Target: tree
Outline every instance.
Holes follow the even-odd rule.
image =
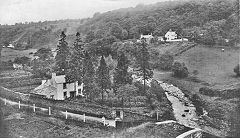
[[[85,41],[87,43],[89,43],[95,39],[95,36],[93,31],[89,31],[86,36]]]
[[[124,99],[128,100],[132,98],[133,97],[137,96],[137,94],[138,88],[133,85],[127,84],[125,85],[123,85],[117,89],[117,94],[118,98],[121,98],[122,104],[123,107],[124,105]]]
[[[44,79],[49,78],[51,78],[51,74],[53,71],[54,60],[52,59],[44,60],[38,59],[34,59],[32,62],[32,73],[36,76],[34,77],[39,77]]]
[[[96,39],[100,39],[104,37],[106,35],[106,31],[102,29],[99,29],[95,31],[95,37]]]
[[[53,58],[53,56],[52,52],[50,48],[40,48],[40,50],[39,48],[35,54],[34,52],[34,56],[40,57],[38,58],[41,60],[47,60],[51,58],[52,56]]]
[[[103,100],[103,96],[104,92],[106,89],[110,89],[111,85],[110,77],[109,72],[109,68],[108,68],[103,55],[101,57],[100,64],[97,70],[97,82],[99,87],[101,88],[102,92],[102,102]]]
[[[193,94],[195,95],[192,95],[191,100],[196,108],[196,112],[198,116],[203,115],[203,111],[204,103],[201,99],[197,94]]]
[[[129,38],[135,38],[136,39],[140,37],[140,30],[138,26],[136,26],[132,27],[129,31]]]
[[[34,56],[40,57],[38,59],[34,59],[31,63],[32,67],[32,73],[37,77],[43,78],[43,79],[52,77],[51,76],[51,72],[52,74],[53,70],[54,61],[52,52],[50,48],[40,48],[35,54],[34,52]]]
[[[24,56],[22,57],[18,57],[14,59],[14,63],[25,65],[29,64],[31,59],[28,57]]]
[[[83,70],[82,75],[83,75],[84,91],[84,95],[85,95],[90,98],[95,97],[92,95],[97,95],[96,93],[92,93],[97,91],[95,91],[97,88],[95,82],[95,72],[93,64],[92,59],[88,52],[86,51],[84,56],[83,63]]]
[[[122,30],[122,39],[124,40],[128,38],[128,34],[127,30],[123,29],[125,30]]]
[[[117,66],[115,69],[114,76],[113,80],[114,78],[114,86],[117,88],[121,86],[121,85],[130,84],[132,83],[132,79],[131,74],[128,73],[128,67],[129,61],[125,55],[124,53],[120,53],[122,54],[118,57],[118,61]]]
[[[83,47],[84,43],[83,43],[81,38],[80,33],[77,32],[76,37],[76,39],[73,45],[74,45],[74,50],[72,54],[71,55],[69,65],[68,71],[66,76],[66,80],[69,82],[79,81],[77,82],[79,83],[81,83],[82,81],[83,74],[82,76],[83,70],[83,64],[84,54]]]
[[[123,28],[117,23],[112,23],[111,26],[109,33],[110,31],[110,35],[112,35],[116,37],[118,39],[122,40],[122,36]]]
[[[68,43],[65,41],[66,37],[65,33],[63,31],[60,36],[59,45],[58,43],[57,49],[57,53],[55,58],[56,62],[55,67],[55,72],[58,74],[66,74],[66,72],[68,68],[68,63],[70,52],[68,47]]]
[[[162,107],[160,103],[161,102],[165,101],[164,100],[165,94],[163,88],[158,84],[156,80],[152,80],[151,82],[151,86],[147,91],[145,95],[146,95],[147,99],[148,102],[153,110],[156,110],[161,111],[161,108],[159,107]]]
[[[161,55],[160,57],[158,57],[157,61],[154,65],[154,68],[156,68],[160,70],[170,70],[172,67],[174,60],[173,56],[169,54],[165,54]]]
[[[153,74],[152,70],[150,66],[149,59],[150,61],[150,55],[146,46],[147,46],[146,40],[144,39],[142,39],[140,44],[140,48],[138,48],[138,53],[136,59],[136,69],[137,67],[136,72],[137,70],[142,77],[143,77],[144,87],[144,94],[146,91],[146,80],[152,78]]]
[[[227,20],[222,19],[224,20],[214,21],[212,21],[207,23],[204,25],[204,29],[207,31],[205,35],[205,43],[207,44],[211,44],[209,45],[217,44],[220,40],[224,39],[222,38],[223,36],[223,28],[221,28],[225,25],[226,21]]]
[[[239,63],[236,67],[235,65],[234,71],[238,77],[239,75],[240,77],[240,74]]]
[[[189,73],[187,68],[184,63],[176,62],[175,62],[172,68],[172,70],[174,74],[174,76],[181,78],[189,77],[188,76]]]

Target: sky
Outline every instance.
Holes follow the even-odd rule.
[[[134,7],[138,4],[151,4],[167,0],[0,0],[0,24],[13,24],[21,22],[26,22],[35,21],[33,22],[49,20],[70,19],[77,19],[89,17],[92,17],[93,14],[97,12],[103,12],[110,11],[116,9],[130,7]]]

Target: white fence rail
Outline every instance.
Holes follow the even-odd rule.
[[[109,126],[116,127],[116,120],[111,120],[105,119],[105,117],[100,118],[91,116],[86,116],[85,114],[79,115],[81,114],[72,113],[67,111],[63,112],[65,111],[58,111],[62,114],[63,118],[65,115],[65,119],[69,119],[70,117],[75,120],[83,120],[83,122],[86,122],[86,120],[100,122],[101,124],[102,122],[104,126]],[[40,109],[42,111],[48,111],[48,115],[53,115],[53,111],[52,111],[51,107],[46,108],[38,107],[34,104],[32,105],[34,106],[26,104],[21,104],[21,102],[16,102],[9,100],[5,98],[0,98],[0,100],[4,101],[4,104],[7,105],[7,104],[12,105],[18,105],[18,108],[21,109],[21,107],[26,106],[24,107],[29,107],[33,109],[33,112],[36,112],[36,109]]]

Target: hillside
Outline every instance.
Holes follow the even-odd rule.
[[[236,11],[235,2],[232,0],[228,1],[222,0],[207,0],[201,1],[191,0],[185,1],[174,1],[160,2],[156,4],[152,5],[139,5],[134,8],[128,8],[116,10],[109,12],[101,14],[96,14],[91,18],[84,24],[80,26],[78,30],[91,38],[96,39],[112,35],[121,40],[136,38],[138,39],[141,34],[151,34],[151,33],[155,36],[162,36],[170,29],[177,32],[179,36],[187,37],[191,40],[193,40],[199,43],[209,44],[207,45],[221,44],[225,45],[226,38],[231,46],[236,40],[237,36],[236,32],[237,28],[237,21],[235,13]]]
[[[51,21],[39,22],[35,23],[17,24],[9,26],[8,25],[4,25],[0,26],[0,44],[3,45],[7,45],[11,42],[15,47],[17,49],[28,49],[30,48],[37,49],[41,47],[56,47],[56,46],[58,42],[59,35],[61,31],[65,31],[68,36],[68,40],[70,43],[72,39],[71,35],[72,37],[76,32],[77,28],[84,22],[84,18],[83,20],[79,20],[75,19],[77,20],[69,20]]]
[[[230,45],[234,44],[236,42],[237,34],[237,22],[235,14],[236,10],[234,0],[204,0],[200,1],[194,0],[181,0],[177,1],[171,1],[161,2],[150,5],[144,5],[140,4],[135,7],[120,9],[103,13],[96,13],[93,17],[88,19],[72,20],[48,21],[33,23],[33,22],[24,24],[20,23],[13,25],[0,25],[0,45],[6,45],[9,43],[13,43],[17,49],[27,49],[32,48],[37,49],[40,47],[55,47],[57,43],[58,38],[61,31],[65,31],[68,36],[67,40],[70,45],[72,45],[73,35],[78,31],[85,35],[86,35],[86,42],[89,42],[95,39],[99,39],[110,35],[114,36],[118,39],[123,40],[135,38],[139,38],[140,34],[148,34],[152,33],[156,36],[162,36],[170,29],[176,31],[180,37],[182,36],[187,37],[197,42],[211,45],[216,44],[221,44],[226,45],[225,41],[228,40]]]
[[[235,77],[235,72],[234,74],[233,69],[239,62],[239,48],[225,48],[224,52],[221,51],[222,47],[213,47],[199,46],[191,49],[179,56],[175,58],[182,62],[184,62],[189,69],[190,72],[193,72],[195,69],[198,73],[196,75],[199,79],[204,81],[214,86],[219,86],[224,85],[222,88],[227,84],[232,85],[237,82],[239,81],[239,79]]]

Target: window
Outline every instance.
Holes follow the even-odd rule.
[[[64,92],[64,99],[68,98],[67,97],[67,92]]]
[[[76,91],[72,91],[71,93],[70,91],[70,97],[72,98],[76,96]]]
[[[66,83],[63,83],[63,89],[66,89],[67,87]]]
[[[120,119],[120,111],[116,111],[116,117],[119,117]]]

